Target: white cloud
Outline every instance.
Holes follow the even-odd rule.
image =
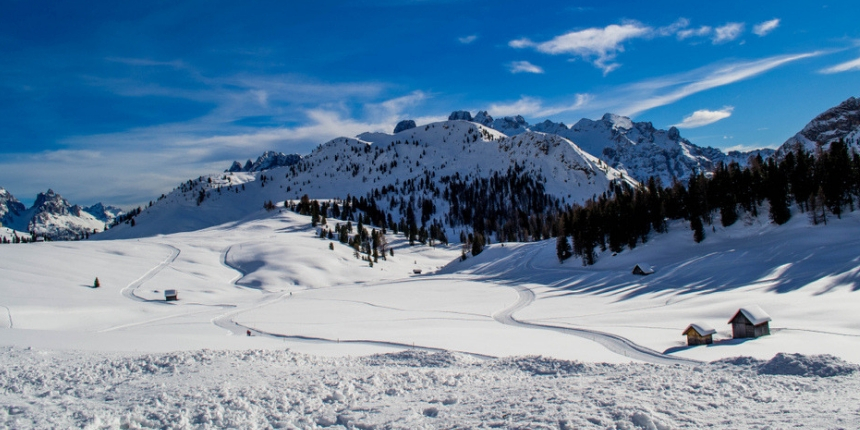
[[[533,64],[527,61],[514,61],[509,66],[510,70],[512,74],[522,73],[543,74],[544,70],[540,67]]]
[[[515,102],[511,103],[491,104],[488,109],[490,115],[501,117],[505,116],[518,115],[533,116],[544,109],[542,102],[535,98],[527,97],[523,97]]]
[[[846,62],[824,69],[820,70],[819,73],[828,74],[832,74],[845,72],[850,71],[860,71],[860,58]]]
[[[668,26],[658,28],[656,31],[657,34],[661,36],[670,36],[676,34],[689,26],[690,22],[688,19],[682,17],[677,20],[672,24]]]
[[[743,33],[744,27],[744,23],[728,23],[723,26],[715,28],[712,40],[714,44],[724,43],[735,40]]]
[[[679,30],[677,33],[677,39],[682,40],[692,37],[701,37],[711,35],[713,28],[709,26],[701,26],[701,27],[694,29]]]
[[[470,44],[474,42],[477,38],[479,36],[472,34],[474,35],[463,36],[465,37],[459,37],[458,40],[461,44]]]
[[[761,37],[766,35],[771,32],[778,27],[780,23],[780,19],[776,18],[775,19],[769,20],[755,25],[753,29],[753,33]]]
[[[820,55],[820,51],[800,54],[776,56],[754,61],[742,62],[703,68],[687,73],[643,82],[621,89],[616,98],[626,104],[619,107],[618,112],[623,115],[631,116],[653,108],[670,104],[696,93],[751,78],[788,63]],[[629,99],[639,99],[629,104]]]
[[[593,63],[597,67],[603,70],[605,75],[621,65],[613,61],[618,53],[624,50],[623,43],[632,39],[648,37],[654,33],[653,28],[633,22],[621,25],[610,25],[604,28],[591,28],[567,33],[556,37],[546,42],[537,43],[525,38],[511,41],[508,45],[514,48],[533,48],[540,52],[552,55],[567,54],[573,54]]]
[[[494,103],[489,106],[488,111],[492,116],[501,117],[505,116],[520,115],[539,118],[556,115],[561,113],[581,110],[587,106],[593,98],[588,94],[575,94],[573,103],[562,103],[550,106],[546,106],[540,99],[524,96],[512,103]]]
[[[730,117],[734,108],[730,106],[727,106],[720,110],[713,111],[704,109],[702,110],[698,110],[683,118],[683,122],[672,125],[678,128],[695,128],[711,124],[726,118]]]

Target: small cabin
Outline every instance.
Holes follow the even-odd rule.
[[[771,318],[762,308],[756,305],[751,305],[739,309],[733,317],[728,322],[732,327],[733,338],[756,338],[770,334],[769,325]]]
[[[167,301],[174,301],[178,300],[177,294],[177,290],[173,289],[169,289],[164,291],[165,299]]]
[[[654,270],[652,266],[646,263],[640,263],[635,265],[632,271],[633,274],[645,276],[646,275],[654,274]]]
[[[705,323],[693,323],[686,328],[682,334],[686,336],[688,346],[703,345],[713,344],[713,336],[717,331]]]

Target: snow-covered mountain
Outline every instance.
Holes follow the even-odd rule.
[[[799,145],[809,152],[814,152],[818,143],[823,145],[823,149],[827,149],[830,143],[843,139],[848,147],[860,152],[860,98],[851,97],[838,105],[817,116],[799,132],[787,140],[777,151],[777,156],[780,157],[796,149]]]
[[[279,152],[267,151],[253,163],[249,158],[243,166],[239,161],[235,161],[226,172],[257,172],[279,167],[291,166],[301,161],[302,157],[298,154],[286,154]]]
[[[373,196],[382,210],[389,212],[396,221],[406,214],[405,206],[428,199],[434,203],[429,221],[448,226],[457,223],[447,218],[452,206],[444,196],[450,184],[457,181],[465,184],[481,178],[509,178],[511,174],[540,183],[541,191],[563,203],[583,202],[609,190],[612,182],[636,185],[635,181],[562,137],[538,132],[528,132],[509,137],[496,130],[466,120],[452,120],[404,129],[397,133],[364,133],[355,138],[337,138],[321,145],[294,165],[257,172],[230,172],[198,178],[182,184],[137,217],[136,227],[121,225],[105,237],[135,237],[203,228],[240,219],[256,211],[267,201],[299,200],[305,194],[317,199]]]
[[[7,225],[7,226],[12,223],[13,219],[20,217],[22,213],[26,210],[26,206],[5,189],[0,186],[0,226]]]
[[[100,202],[91,206],[83,208],[84,211],[92,215],[97,219],[108,225],[112,224],[116,218],[125,213],[123,209],[115,206],[106,206]]]
[[[6,189],[0,188],[0,222],[3,226],[18,232],[35,233],[36,236],[48,238],[52,240],[68,240],[86,237],[90,234],[103,231],[106,225],[112,222],[114,218],[122,213],[121,209],[110,206],[106,207],[100,203],[87,208],[71,204],[59,194],[50,189],[46,192],[38,194],[32,207],[27,208],[10,193]]]
[[[572,126],[547,120],[531,126],[521,115],[495,119],[485,111],[480,111],[472,118],[469,112],[457,111],[451,117],[466,118],[509,135],[513,135],[533,131],[559,135],[570,140],[585,151],[601,159],[610,166],[639,180],[644,180],[651,176],[660,178],[664,185],[669,185],[675,179],[685,182],[692,173],[711,173],[718,163],[735,161],[743,166],[747,165],[749,158],[759,154],[765,157],[771,155],[772,150],[724,153],[718,149],[710,147],[699,147],[681,136],[678,128],[672,127],[667,130],[657,129],[649,122],[634,122],[630,118],[607,113],[599,120],[582,119]]]

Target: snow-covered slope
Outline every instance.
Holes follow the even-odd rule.
[[[683,222],[633,250],[585,267],[555,259],[554,241],[489,246],[482,254],[460,262],[458,246],[408,246],[400,235],[391,237],[395,255],[372,266],[353,257],[351,247],[319,239],[308,218],[294,213],[256,209],[249,220],[187,233],[128,240],[0,246],[0,413],[2,428],[363,428],[775,428],[858,428],[860,328],[856,322],[859,212],[814,227],[797,215],[785,226],[772,226],[765,215],[710,232],[707,241],[696,244]],[[771,335],[755,339],[731,340],[730,316],[749,303],[759,305],[772,316]],[[712,345],[684,346],[683,328],[702,321],[718,329]],[[632,265],[644,261],[654,264],[655,273],[644,278],[630,273]],[[163,290],[179,288],[179,301],[164,303]],[[653,364],[661,355],[679,358],[673,365]],[[90,288],[98,275],[102,287]]]
[[[636,185],[634,181],[560,136],[531,132],[509,137],[495,130],[467,121],[455,120],[434,123],[404,130],[397,134],[367,133],[354,138],[337,138],[321,145],[295,165],[251,173],[231,172],[199,178],[182,184],[136,218],[135,227],[121,225],[102,238],[137,237],[198,229],[242,219],[269,201],[297,200],[306,194],[315,199],[345,198],[349,195],[362,197],[372,192],[384,210],[392,210],[395,221],[400,219],[399,199],[433,199],[436,209],[431,219],[443,223],[449,205],[440,197],[447,181],[454,177],[467,182],[476,178],[487,178],[513,171],[542,183],[545,192],[567,203],[581,202],[608,191],[610,182],[616,181]]]
[[[838,105],[817,116],[799,132],[787,140],[777,151],[777,156],[781,157],[794,150],[799,145],[809,152],[814,152],[818,143],[822,144],[826,151],[830,143],[843,139],[849,149],[860,152],[860,99],[851,97]]]

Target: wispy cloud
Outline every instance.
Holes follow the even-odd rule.
[[[719,44],[735,40],[742,34],[745,26],[744,23],[731,22],[714,29],[714,33],[712,40],[714,44]]]
[[[722,109],[714,111],[705,109],[696,111],[689,115],[684,117],[682,123],[672,125],[678,128],[693,128],[700,127],[711,124],[731,116],[734,107],[728,106]]]
[[[852,71],[860,71],[860,58],[842,63],[836,65],[825,69],[819,70],[819,73],[826,74],[832,74],[845,72]]]
[[[713,28],[709,26],[702,26],[694,29],[689,29],[679,30],[677,33],[677,39],[682,40],[692,37],[703,37],[712,34]]]
[[[686,28],[690,25],[690,21],[686,18],[681,17],[673,23],[667,26],[661,27],[656,30],[656,33],[661,36],[670,36],[676,34]]]
[[[533,64],[527,61],[515,61],[509,64],[510,72],[514,74],[520,73],[543,74],[544,70],[540,67]]]
[[[776,18],[775,19],[769,20],[755,25],[753,29],[753,33],[761,37],[765,36],[774,30],[778,27],[780,23],[780,19]]]
[[[592,98],[590,94],[575,94],[572,98],[573,102],[561,103],[552,105],[548,105],[543,101],[537,98],[533,97],[524,96],[514,102],[506,103],[494,103],[489,106],[488,111],[492,116],[503,116],[522,115],[534,118],[541,118],[555,115],[566,112],[579,111],[587,107]]]
[[[472,35],[465,36],[463,37],[459,37],[458,40],[461,44],[470,44],[477,40],[478,36],[474,34]]]
[[[653,108],[670,104],[694,94],[754,77],[778,67],[795,61],[820,55],[820,51],[805,53],[770,57],[759,60],[733,63],[703,68],[684,74],[646,81],[625,88],[621,92],[628,100],[632,98],[637,100],[619,109],[620,114],[631,116]]]
[[[540,52],[552,55],[571,54],[591,62],[606,74],[621,66],[614,60],[618,53],[624,51],[624,43],[632,39],[648,37],[654,32],[652,28],[636,22],[632,22],[621,25],[610,25],[603,28],[591,28],[564,34],[547,41],[538,43],[526,38],[509,41],[509,46],[516,48],[532,48]]]

